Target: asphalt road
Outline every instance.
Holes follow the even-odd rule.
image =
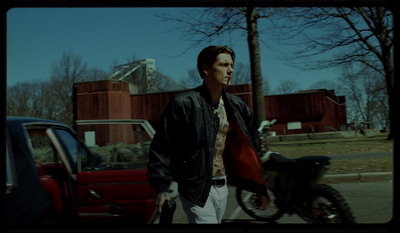
[[[386,223],[392,218],[392,201],[393,185],[391,180],[385,180],[387,181],[371,182],[343,183],[333,184],[328,184],[340,192],[347,202],[352,210],[357,223]],[[223,222],[229,223],[236,222],[250,221],[250,223],[258,223],[263,224],[263,222],[257,222],[241,210],[235,198],[235,188],[231,187],[229,190],[228,202]],[[179,223],[183,224],[187,222],[186,216],[182,209],[179,197],[177,200],[177,209],[175,213],[173,223]],[[286,214],[276,222],[279,224],[286,224],[290,223],[301,224],[306,222],[296,215],[290,216]]]
[[[333,160],[352,159],[360,159],[379,158],[392,158],[393,154],[393,152],[391,151],[385,151],[383,152],[365,152],[361,153],[343,154],[333,154],[323,155],[329,157]],[[294,157],[288,157],[291,158],[296,158]]]

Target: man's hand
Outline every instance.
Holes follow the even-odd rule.
[[[169,196],[168,192],[162,192],[157,195],[156,201],[156,205],[158,205],[159,211],[160,215],[162,211],[162,207],[166,200],[170,201],[171,200]]]

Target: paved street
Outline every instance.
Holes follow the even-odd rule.
[[[344,154],[332,154],[324,155],[329,157],[333,160],[352,159],[361,159],[380,158],[392,158],[393,154],[393,152],[391,151],[385,151],[381,152],[364,152],[360,153]],[[292,158],[297,158],[295,157],[289,157]]]
[[[353,212],[357,223],[386,223],[391,219],[392,213],[392,181],[386,180],[387,181],[371,182],[343,183],[333,184],[329,184],[338,191],[343,195]],[[232,220],[252,220],[252,218],[242,211],[237,202],[235,196],[235,188],[231,187],[229,190],[227,209],[225,213],[224,220],[227,222],[232,222]],[[179,198],[177,200],[177,209],[175,214],[173,223],[187,223],[186,216],[183,212]],[[277,221],[278,224],[287,223],[304,223],[306,222],[297,216],[298,215],[289,216],[285,214],[282,218]]]

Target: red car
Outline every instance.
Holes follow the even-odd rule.
[[[59,122],[41,119],[22,117],[7,117],[7,133],[6,140],[7,158],[6,181],[7,185],[5,213],[9,222],[14,223],[36,222],[47,223],[92,222],[102,223],[107,222],[152,223],[157,222],[157,211],[155,207],[155,190],[149,185],[147,175],[148,148],[155,131],[146,120],[108,120],[76,121],[77,133],[67,125]]]

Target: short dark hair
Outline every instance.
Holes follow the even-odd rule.
[[[205,65],[209,67],[211,67],[215,61],[217,56],[222,53],[226,53],[231,55],[233,61],[234,63],[235,57],[235,53],[232,49],[225,45],[226,46],[210,46],[203,49],[199,54],[197,60],[197,68],[202,79],[204,79],[205,75],[202,70],[202,66]]]

